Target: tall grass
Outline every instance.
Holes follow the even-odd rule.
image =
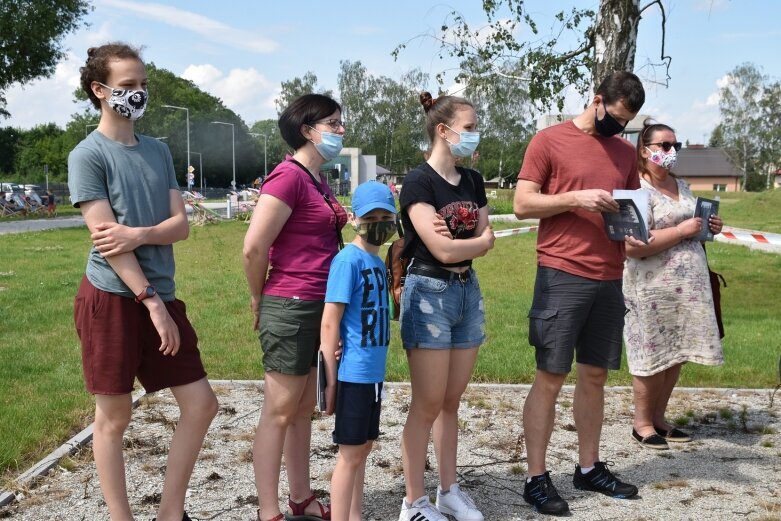
[[[93,400],[85,391],[81,374],[80,349],[73,325],[72,301],[84,270],[89,243],[86,228],[4,236],[0,257],[0,448],[0,472],[22,469],[90,420]],[[214,225],[193,228],[189,239],[176,245],[178,296],[188,304],[188,313],[198,333],[203,360],[211,379],[261,379],[261,355],[256,333],[252,331],[248,295],[241,262],[241,246],[247,225],[240,222],[224,222]],[[781,345],[781,298],[781,257],[717,242],[708,248],[711,265],[725,276],[730,286],[723,290],[723,307],[727,336],[724,342],[726,365],[715,368],[690,365],[683,369],[682,386],[750,387],[770,388],[778,382],[777,363]],[[480,351],[475,374],[476,381],[531,382],[534,374],[533,350],[527,343],[528,313],[535,274],[535,234],[526,234],[497,240],[495,249],[475,262],[486,303],[488,343]],[[394,324],[388,367],[388,380],[405,380],[408,376],[405,356],[398,339],[398,324]],[[629,384],[629,375],[623,370],[611,373],[611,384]],[[508,222],[497,227],[517,226]]]

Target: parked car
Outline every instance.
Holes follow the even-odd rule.
[[[44,193],[44,190],[38,185],[31,184],[27,184],[25,185],[24,186],[24,191],[25,195],[30,195],[34,192],[40,195]]]
[[[2,182],[0,185],[0,191],[5,192],[5,196],[7,201],[11,201],[14,193],[24,194],[24,189],[21,185],[14,183]]]

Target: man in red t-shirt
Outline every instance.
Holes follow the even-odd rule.
[[[574,416],[579,442],[579,460],[573,479],[575,488],[599,492],[614,497],[627,498],[637,494],[637,488],[616,479],[599,459],[599,444],[603,419],[604,389],[608,369],[619,369],[625,308],[622,290],[624,243],[611,241],[605,232],[602,212],[617,212],[619,207],[612,195],[613,189],[635,189],[640,187],[634,146],[618,136],[639,111],[645,98],[643,86],[637,76],[628,72],[616,72],[607,77],[599,86],[590,105],[574,119],[541,131],[530,141],[518,179],[514,201],[514,212],[519,219],[540,218],[537,244],[538,268],[533,301],[529,314],[529,342],[536,347],[536,377],[524,406],[523,417],[528,459],[528,475],[523,498],[541,513],[558,515],[568,513],[568,504],[558,494],[550,479],[545,462],[547,448],[554,425],[556,398],[575,357],[577,364]],[[629,244],[643,244],[628,236]]]

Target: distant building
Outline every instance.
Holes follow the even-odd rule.
[[[692,190],[711,191],[739,191],[743,175],[737,169],[730,160],[722,148],[712,148],[701,145],[690,145],[680,150],[678,154],[678,161],[674,171],[678,176],[683,178],[690,186]]]
[[[678,162],[674,172],[680,177],[684,178],[692,190],[715,191],[739,191],[743,176],[731,162],[722,148],[707,148],[703,145],[689,145],[678,153]],[[621,136],[636,146],[643,123],[649,115],[639,114],[629,122]],[[537,121],[537,131],[576,117],[571,114],[541,116]],[[775,177],[777,187],[781,182],[781,170]]]
[[[636,145],[639,134],[643,127],[643,122],[651,116],[643,114],[638,114],[635,118],[628,123],[621,135],[621,136],[628,140],[634,145]],[[574,118],[577,114],[560,114],[556,115],[546,115],[537,119],[537,132],[543,129]]]

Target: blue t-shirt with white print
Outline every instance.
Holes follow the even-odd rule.
[[[333,259],[328,278],[325,302],[346,304],[340,327],[343,349],[337,377],[340,381],[354,383],[378,383],[384,381],[387,352],[390,339],[390,324],[386,269],[384,262],[376,255],[371,254],[352,244],[348,244]]]

